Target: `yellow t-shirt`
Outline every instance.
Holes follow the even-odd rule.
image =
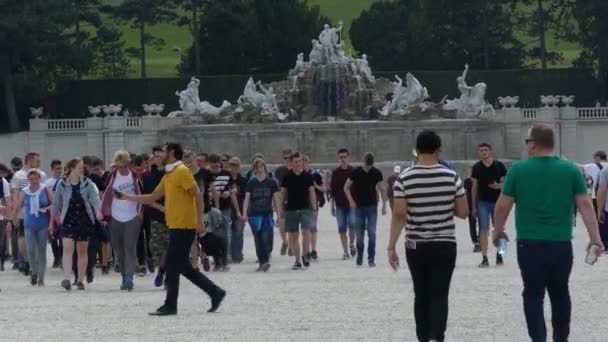
[[[165,218],[167,226],[171,229],[195,229],[197,225],[197,216],[196,199],[189,192],[192,188],[197,186],[190,170],[185,165],[181,164],[174,168],[171,172],[165,173],[155,192],[160,192],[164,193]]]

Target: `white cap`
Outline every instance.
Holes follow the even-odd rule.
[[[399,165],[395,165],[394,168],[394,173],[401,173],[401,167]]]

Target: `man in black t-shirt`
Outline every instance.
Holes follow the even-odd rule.
[[[282,187],[282,199],[286,206],[285,215],[285,230],[288,235],[289,241],[289,245],[296,260],[292,269],[297,270],[302,269],[302,264],[307,268],[310,264],[308,257],[310,242],[310,231],[313,225],[314,212],[318,210],[313,179],[312,175],[304,171],[302,155],[298,152],[294,152],[290,157],[290,161],[292,169],[283,180]],[[302,231],[302,250],[300,250],[300,241],[299,237],[300,227]]]
[[[344,186],[345,193],[351,208],[355,210],[356,240],[357,253],[356,256],[356,264],[361,267],[363,259],[365,230],[367,229],[368,235],[368,263],[370,267],[375,267],[376,237],[377,214],[378,208],[379,193],[382,200],[382,215],[386,215],[386,207],[387,197],[385,189],[382,184],[383,178],[382,174],[378,169],[373,166],[375,159],[373,154],[369,152],[364,155],[363,166],[354,169]]]
[[[291,149],[287,148],[282,150],[282,159],[285,164],[276,168],[274,172],[274,176],[277,181],[279,188],[281,188],[284,179],[291,169],[291,165],[290,158],[293,153]],[[278,221],[279,231],[282,240],[282,244],[280,252],[281,255],[285,255],[288,250],[288,243],[287,236],[285,230],[285,217]],[[289,249],[290,252],[289,255],[292,256],[291,249]],[[285,208],[282,208],[283,212]]]
[[[320,208],[325,204],[325,194],[326,188],[323,182],[323,178],[319,172],[310,168],[310,161],[308,156],[304,156],[304,170],[312,175],[313,179],[313,186],[314,186],[317,203],[317,207]],[[316,250],[317,243],[318,221],[318,211],[313,213],[313,220],[312,225],[310,231],[310,253],[308,254],[308,258],[314,261],[318,261],[318,254]]]
[[[230,252],[231,246],[232,234],[231,230],[232,222],[231,218],[233,209],[238,207],[236,196],[235,197],[236,189],[235,184],[230,172],[221,168],[222,160],[220,156],[216,154],[211,154],[209,157],[209,170],[213,178],[213,185],[219,197],[219,209],[222,213],[224,220],[220,235],[224,237],[226,241],[226,250]],[[228,270],[225,264],[231,262],[231,256],[226,254],[226,259],[222,270],[224,271]]]
[[[492,152],[492,147],[486,143],[479,144],[480,161],[475,164],[473,168],[471,177],[472,183],[472,214],[478,216],[479,236],[479,240],[481,247],[482,257],[481,268],[489,267],[489,262],[487,257],[489,237],[490,221],[494,222],[494,214],[496,202],[500,194],[502,187],[504,178],[507,173],[506,167],[499,161],[493,159]],[[502,255],[497,254],[496,259],[496,265],[503,265]]]

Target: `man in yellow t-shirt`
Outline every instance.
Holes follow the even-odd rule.
[[[169,245],[166,255],[166,266],[167,272],[166,279],[167,291],[165,303],[149,315],[158,316],[177,315],[177,301],[179,289],[179,278],[180,274],[185,277],[208,294],[211,300],[211,307],[207,312],[216,312],[227,292],[216,285],[197,269],[193,268],[190,262],[189,253],[196,234],[204,233],[203,215],[204,209],[202,195],[190,171],[181,161],[184,151],[179,143],[168,143],[163,150],[163,161],[165,165],[165,174],[160,183],[153,193],[146,195],[137,195],[115,194],[120,198],[136,201],[148,205],[154,203],[164,197],[166,223],[170,230]]]

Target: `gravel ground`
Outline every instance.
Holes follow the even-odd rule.
[[[59,285],[61,278],[60,270],[51,270],[44,288],[30,287],[27,278],[14,271],[0,273],[0,341],[7,341],[140,341],[411,341],[415,341],[412,284],[403,259],[404,250],[401,242],[402,269],[395,273],[388,267],[385,251],[388,233],[389,216],[379,218],[377,268],[356,267],[353,261],[342,261],[334,220],[325,207],[320,214],[319,251],[320,261],[304,271],[291,271],[292,258],[274,255],[272,270],[266,274],[255,273],[254,251],[250,232],[246,233],[245,262],[232,268],[229,273],[211,274],[211,278],[228,291],[228,295],[218,314],[205,314],[209,304],[208,298],[182,277],[178,316],[168,317],[148,317],[147,313],[157,308],[164,300],[164,292],[154,287],[152,275],[136,279],[136,289],[130,293],[119,291],[119,276],[115,273],[97,278],[84,292],[74,291],[67,293]],[[458,221],[459,255],[451,289],[450,312],[447,334],[447,341],[527,341],[521,298],[522,285],[513,248],[508,253],[505,266],[479,270],[480,254],[473,254],[466,221]],[[575,241],[575,264],[571,282],[573,302],[572,341],[608,341],[604,327],[608,319],[608,261],[602,260],[593,267],[583,264],[586,235],[579,220]],[[550,319],[547,299],[546,316],[548,323]]]

